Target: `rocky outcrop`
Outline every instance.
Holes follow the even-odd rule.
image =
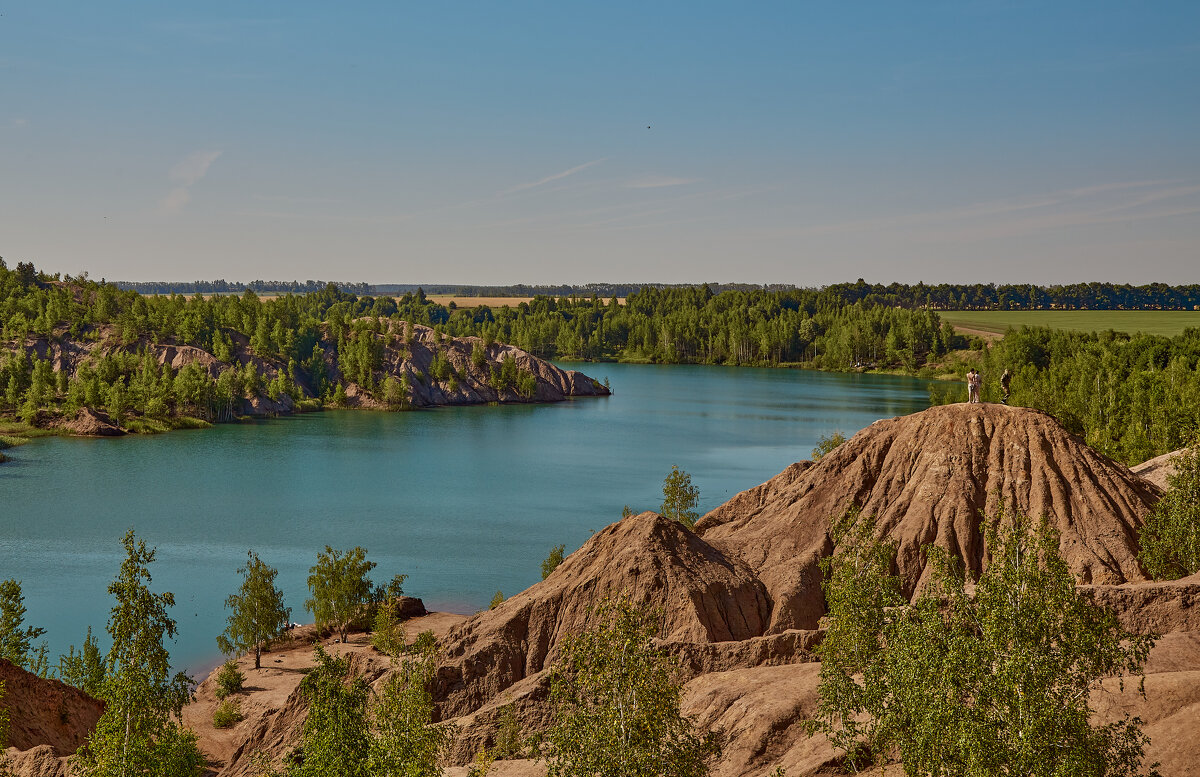
[[[652,512],[624,519],[600,531],[568,558],[545,580],[453,629],[446,639],[435,688],[435,699],[443,719],[471,713],[521,680],[544,670],[553,659],[562,638],[587,629],[592,611],[604,598],[627,594],[633,601],[662,611],[661,639],[672,642],[718,642],[749,639],[763,634],[771,604],[763,587],[745,567],[725,556],[679,524]]]
[[[921,546],[931,543],[947,549],[975,573],[987,565],[983,520],[996,514],[1001,505],[1034,517],[1045,516],[1060,534],[1060,547],[1070,567],[1084,583],[1115,584],[1146,579],[1137,557],[1137,532],[1159,493],[1123,466],[1096,453],[1045,413],[995,404],[959,404],[932,408],[906,417],[877,421],[813,465],[795,464],[772,480],[732,499],[700,519],[696,533],[728,557],[741,559],[764,583],[774,604],[770,629],[815,628],[824,608],[818,560],[836,551],[830,535],[831,521],[852,506],[875,518],[879,533],[898,543],[897,567],[908,595],[919,590],[927,572]]]
[[[56,680],[42,678],[23,669],[4,659],[0,659],[0,680],[6,688],[0,706],[10,712],[10,725],[8,745],[18,750],[28,750],[42,745],[51,748],[59,755],[69,755],[84,743],[104,710],[104,704],[79,690]]]
[[[572,397],[608,395],[609,390],[579,371],[563,370],[514,346],[497,343],[489,344],[477,337],[454,338],[445,336],[428,327],[390,321],[383,331],[373,335],[383,357],[377,385],[389,377],[405,380],[410,388],[406,401],[414,407],[523,402],[556,402]],[[382,407],[382,392],[378,385],[371,391],[356,384],[348,384],[347,394],[354,406]],[[505,361],[512,361],[508,380],[502,377]],[[340,377],[334,362],[328,359],[330,374]],[[534,381],[522,390],[519,380],[522,376]]]

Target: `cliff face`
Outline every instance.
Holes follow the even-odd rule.
[[[610,390],[581,372],[561,369],[514,346],[496,343],[486,345],[479,337],[455,338],[441,335],[430,328],[382,319],[374,325],[370,346],[375,361],[374,368],[354,373],[366,386],[342,375],[336,337],[327,328],[318,344],[324,360],[321,368],[329,380],[344,383],[347,406],[374,409],[498,403],[553,402],[575,397],[608,396]],[[252,364],[260,377],[259,387],[241,394],[225,412],[231,415],[266,416],[287,415],[296,411],[295,399],[285,393],[272,398],[266,385],[288,369],[288,362],[276,356],[256,353],[245,336],[228,331],[229,358],[224,361],[208,351],[186,344],[145,342],[121,343],[114,328],[101,329],[95,341],[75,341],[68,337],[27,339],[24,343],[0,343],[0,351],[20,351],[51,363],[54,372],[73,376],[85,365],[93,365],[104,356],[149,353],[154,361],[178,371],[189,365],[199,365],[213,381],[230,368],[243,369]],[[99,409],[83,408],[76,417],[41,416],[40,425],[56,426],[74,434],[94,436],[124,433],[120,426]],[[296,365],[294,380],[299,400],[315,398],[317,380],[306,363]],[[396,382],[393,395],[385,397],[388,378]]]

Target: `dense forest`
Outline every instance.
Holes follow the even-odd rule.
[[[835,284],[822,291],[844,303],[860,302],[912,309],[927,308],[942,310],[1039,310],[1043,309],[1094,310],[1200,310],[1200,284],[1174,286],[1158,283],[1139,286],[1096,282],[1045,286],[1029,284],[869,284],[860,279],[854,283]],[[423,290],[427,294],[496,297],[627,297],[649,288],[664,291],[706,288],[717,295],[728,291],[757,292],[818,291],[785,284],[636,284],[606,283],[543,285],[520,284],[500,286],[449,284],[393,284],[333,283],[340,290],[361,295],[399,295]],[[186,282],[114,282],[118,288],[149,294],[237,294],[248,289],[260,294],[310,293],[320,291],[328,284],[318,281],[255,281],[243,283],[218,280]]]
[[[240,398],[257,391],[301,401],[310,396],[337,404],[352,382],[400,409],[409,385],[383,384],[379,334],[417,325],[432,327],[437,337],[480,337],[483,344],[509,343],[545,359],[806,367],[832,370],[887,369],[925,377],[956,377],[974,365],[986,375],[985,400],[999,400],[998,376],[1006,368],[1014,373],[1011,402],[1048,411],[1102,452],[1130,464],[1183,446],[1200,426],[1200,329],[1173,338],[1105,332],[1093,334],[1022,328],[989,345],[959,336],[931,307],[905,306],[927,293],[927,303],[966,287],[847,284],[818,290],[647,286],[625,297],[540,296],[512,307],[459,307],[435,303],[420,289],[395,297],[356,294],[329,284],[319,290],[264,299],[248,288],[239,295],[146,295],[82,278],[45,276],[26,263],[9,270],[0,260],[0,336],[7,343],[0,358],[0,413],[32,419],[42,407],[98,407],[153,419],[188,418],[230,420]],[[58,371],[28,342],[98,342],[121,343],[71,376]],[[149,355],[149,343],[193,346],[235,366],[215,376],[191,365],[175,370]],[[1191,300],[1199,287],[1091,285],[1055,287],[1081,301],[1122,289],[1131,294],[1158,288],[1161,300]],[[933,402],[961,401],[962,384],[944,383],[930,391]],[[967,299],[988,306],[986,294],[1024,288],[1026,301],[1036,299],[1040,286],[982,286],[984,297]],[[454,380],[454,367],[437,354],[429,372]],[[510,369],[495,374],[499,384],[516,383],[523,376]]]

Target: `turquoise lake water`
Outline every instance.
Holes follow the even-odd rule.
[[[119,539],[129,527],[157,550],[153,588],[175,592],[180,638],[171,651],[176,665],[200,671],[216,663],[215,637],[224,627],[223,600],[236,589],[248,547],[276,568],[295,621],[311,621],[303,607],[308,569],[323,546],[367,548],[377,582],[407,573],[406,593],[422,597],[430,608],[470,613],[486,605],[498,589],[510,596],[540,579],[539,564],[556,543],[576,550],[594,531],[620,518],[622,506],[655,510],[662,500],[662,481],[674,463],[690,473],[700,492],[701,513],[807,457],[820,437],[839,430],[848,436],[876,419],[910,413],[928,407],[927,382],[901,377],[740,368],[591,364],[583,371],[613,384],[614,396],[543,405],[454,408],[405,413],[335,411],[156,436],[98,440],[48,438],[8,451],[13,461],[0,466],[0,579],[14,577],[24,584],[28,624],[45,628],[53,657],[82,642],[86,626],[103,635],[111,603],[106,590],[123,557]]]

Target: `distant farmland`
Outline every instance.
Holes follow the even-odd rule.
[[[1200,311],[1158,311],[1084,310],[1016,311],[966,311],[939,311],[941,318],[966,334],[989,334],[1002,335],[1007,329],[1027,325],[1079,331],[1101,331],[1110,329],[1123,332],[1175,336],[1188,327],[1200,328]]]

